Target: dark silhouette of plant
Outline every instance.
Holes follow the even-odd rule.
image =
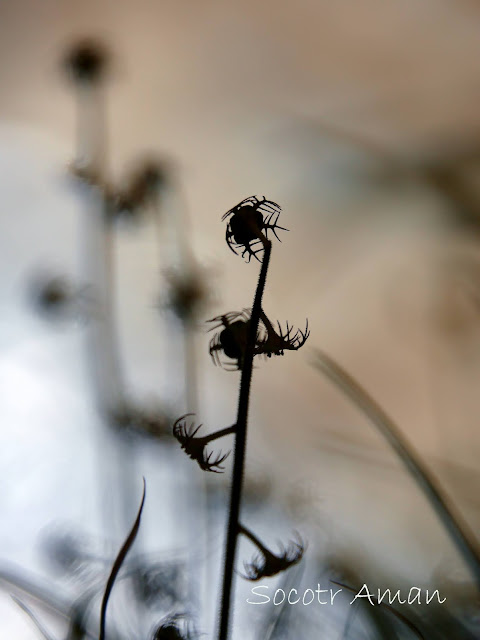
[[[185,615],[181,614],[175,614],[168,617],[159,624],[154,631],[151,640],[196,640],[199,636],[188,622]]]
[[[249,262],[252,256],[261,261],[258,255],[262,253],[265,246],[260,234],[267,238],[268,231],[272,231],[277,239],[279,240],[276,230],[288,230],[277,225],[278,219],[282,208],[277,203],[264,199],[260,200],[257,196],[250,196],[224,214],[222,220],[228,220],[226,232],[226,241],[231,250],[236,254],[240,249],[242,257],[246,254]]]
[[[175,423],[173,429],[174,436],[178,441],[189,457],[197,461],[201,469],[218,473],[224,470],[222,464],[228,456],[229,452],[225,454],[220,453],[212,460],[213,452],[207,453],[205,448],[209,442],[224,436],[235,432],[235,426],[229,427],[203,437],[195,437],[202,425],[197,427],[193,424],[187,427],[187,417],[194,415],[190,413],[179,418]]]
[[[115,581],[128,553],[136,538],[139,530],[145,500],[146,490],[145,478],[144,480],[143,493],[139,509],[135,521],[116,558],[114,563],[106,585],[102,601],[100,617],[100,625],[99,640],[104,640],[105,636],[106,616],[108,603]]]
[[[105,640],[106,618],[108,604],[113,587],[127,555],[136,539],[140,526],[142,514],[145,502],[146,490],[145,478],[143,480],[143,490],[140,505],[133,525],[121,548],[116,557],[109,575],[103,595],[100,614],[100,622],[98,640]],[[97,591],[97,588],[91,588],[77,601],[65,617],[70,621],[67,640],[80,640],[85,637],[94,637],[86,630],[85,619],[89,607]],[[29,617],[46,640],[54,640],[53,634],[51,635],[29,607],[20,599],[12,595],[14,601]],[[38,600],[46,604],[48,601],[42,592]],[[28,595],[33,595],[34,591],[30,588],[24,589]],[[57,606],[53,606],[53,610],[59,610]]]
[[[34,307],[35,311],[45,319],[53,323],[57,323],[79,321],[85,324],[94,314],[95,302],[87,285],[83,286],[76,286],[65,275],[51,274],[45,272],[33,276],[29,289],[29,298]]]
[[[249,331],[251,324],[249,310],[244,310],[241,312],[231,312],[211,319],[206,322],[217,323],[209,330],[213,330],[223,327],[222,331],[214,335],[209,345],[209,352],[215,365],[219,365],[228,370],[238,370],[242,368]],[[227,358],[234,362],[222,362],[218,353],[222,351]]]
[[[244,563],[246,573],[243,577],[250,581],[257,581],[265,577],[271,577],[285,570],[298,563],[302,558],[305,550],[305,546],[299,534],[296,532],[296,540],[290,541],[286,548],[280,543],[280,553],[276,555],[269,550],[251,531],[240,524],[239,531],[253,543],[258,548],[259,552],[250,563]]]
[[[267,237],[270,231],[278,239],[277,230],[287,230],[278,224],[281,209],[279,205],[262,197],[252,196],[245,199],[226,213],[221,219],[227,221],[226,240],[229,247],[233,252],[247,258],[248,263],[253,257],[262,264],[251,310],[225,313],[210,320],[214,324],[213,329],[221,329],[210,342],[209,349],[213,362],[227,369],[241,371],[237,416],[235,425],[206,436],[197,436],[201,426],[187,425],[188,414],[178,419],[173,428],[174,434],[187,454],[198,463],[203,470],[220,472],[227,455],[220,452],[212,459],[213,454],[206,451],[206,446],[212,441],[230,434],[235,434],[234,460],[226,543],[221,603],[219,619],[218,640],[227,640],[229,634],[231,601],[237,540],[239,534],[243,533],[258,547],[259,553],[250,564],[246,564],[247,579],[255,580],[275,575],[300,561],[304,551],[304,545],[300,538],[281,550],[279,555],[273,554],[247,529],[239,524],[239,519],[243,485],[249,402],[254,357],[260,355],[268,357],[283,355],[285,350],[298,350],[309,337],[308,322],[305,331],[295,331],[287,325],[284,331],[279,323],[277,332],[262,307],[262,303],[273,242]],[[222,361],[221,354],[227,359]]]
[[[219,365],[228,370],[238,370],[242,369],[248,337],[249,329],[251,325],[250,310],[245,309],[241,312],[232,312],[213,318],[207,322],[217,323],[211,330],[223,327],[222,331],[216,334],[210,342],[209,351],[215,365]],[[298,330],[292,334],[293,328],[286,323],[286,329],[282,330],[281,325],[277,322],[278,334],[263,310],[260,311],[260,320],[255,341],[254,355],[263,355],[270,358],[274,355],[284,355],[284,350],[298,350],[305,342],[310,334],[307,321],[305,332]],[[232,362],[220,360],[219,351],[223,353]]]

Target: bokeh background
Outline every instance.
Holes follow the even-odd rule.
[[[268,316],[303,326],[308,316],[312,336],[301,351],[260,363],[255,371],[248,459],[253,499],[251,521],[267,539],[274,521],[287,533],[296,528],[312,541],[305,561],[308,567],[333,556],[354,567],[362,582],[386,580],[397,584],[469,584],[469,575],[431,509],[387,445],[345,397],[312,366],[314,349],[321,348],[345,367],[387,411],[431,469],[474,532],[480,521],[478,484],[480,341],[480,111],[480,7],[475,0],[316,2],[98,1],[3,0],[0,5],[0,454],[1,557],[5,567],[24,567],[50,585],[51,573],[39,543],[52,527],[85,531],[91,541],[111,534],[118,545],[126,526],[105,530],[105,508],[99,496],[98,458],[107,459],[114,447],[101,427],[92,396],[84,337],[93,323],[102,323],[102,310],[88,303],[88,312],[59,323],[44,320],[33,305],[35,282],[46,273],[63,274],[86,292],[84,228],[89,203],[66,171],[76,149],[75,100],[60,63],[70,45],[83,36],[98,38],[113,54],[105,90],[108,179],[119,186],[144,155],[164,157],[174,167],[176,188],[153,215],[115,229],[115,314],[128,394],[140,403],[156,401],[184,413],[181,345],[171,318],[162,307],[167,268],[176,260],[175,237],[184,232],[211,296],[195,324],[199,419],[212,430],[233,423],[239,375],[212,366],[205,319],[251,305],[258,267],[232,255],[226,246],[221,214],[250,194],[264,195],[282,205],[282,244],[275,244],[265,300]],[[217,482],[221,488],[217,518],[207,541],[210,571],[218,577],[229,472],[208,480],[173,444],[162,451],[147,441],[137,448],[136,496],[140,494],[142,473],[150,484],[144,536],[147,547],[168,554],[209,518],[189,520],[188,489]],[[6,594],[1,599],[1,635],[30,640],[39,632]],[[206,625],[214,619],[216,581],[212,578],[209,608]],[[248,610],[238,605],[237,620]]]

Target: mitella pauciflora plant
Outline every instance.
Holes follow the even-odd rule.
[[[173,434],[187,454],[197,462],[202,470],[218,473],[224,470],[223,464],[229,453],[208,451],[210,443],[232,433],[235,439],[232,482],[224,564],[223,584],[219,615],[218,640],[227,640],[229,635],[232,588],[237,541],[239,535],[244,535],[257,547],[257,553],[250,563],[244,563],[246,579],[255,581],[278,574],[301,560],[305,547],[299,536],[276,554],[271,551],[246,527],[240,523],[240,511],[244,471],[249,403],[254,357],[259,356],[270,357],[284,355],[285,351],[295,351],[304,345],[309,336],[308,321],[304,331],[295,330],[286,323],[284,327],[278,322],[275,327],[263,310],[262,301],[272,249],[271,235],[278,239],[277,231],[287,231],[278,224],[281,209],[279,205],[262,197],[250,196],[225,213],[222,220],[226,221],[226,241],[230,249],[250,262],[252,258],[260,263],[260,272],[252,307],[239,312],[227,312],[208,321],[213,324],[212,330],[218,330],[210,342],[209,351],[214,363],[227,369],[240,372],[240,385],[237,416],[234,424],[208,435],[199,435],[201,425],[197,426],[189,413],[181,417],[174,423]]]

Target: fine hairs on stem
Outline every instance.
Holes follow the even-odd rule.
[[[245,199],[226,213],[222,219],[227,222],[226,241],[233,253],[239,254],[249,262],[253,258],[260,263],[260,272],[251,310],[225,313],[209,321],[216,324],[213,329],[221,329],[210,342],[210,354],[215,364],[219,364],[230,370],[241,372],[236,421],[234,425],[205,436],[196,436],[201,426],[187,425],[187,414],[176,421],[173,431],[182,448],[204,471],[223,472],[223,464],[228,454],[220,453],[212,460],[213,452],[207,453],[205,447],[214,440],[233,433],[235,439],[233,461],[233,470],[225,550],[222,589],[218,625],[218,640],[228,640],[231,623],[231,610],[236,551],[238,536],[243,533],[257,548],[258,552],[251,563],[245,563],[246,579],[253,580],[273,576],[299,562],[303,555],[305,546],[299,535],[286,547],[282,546],[278,555],[273,553],[248,529],[240,523],[240,516],[247,438],[248,416],[254,356],[261,355],[268,357],[283,355],[286,350],[298,350],[309,337],[308,322],[304,331],[294,331],[287,323],[284,331],[278,322],[278,333],[265,313],[262,304],[272,250],[272,242],[268,236],[271,232],[278,240],[277,230],[287,230],[277,224],[281,210],[279,205],[262,197],[252,196]],[[222,361],[221,356],[228,359]]]

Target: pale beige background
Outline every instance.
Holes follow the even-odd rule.
[[[480,522],[478,491],[480,340],[478,299],[480,247],[475,233],[455,230],[456,213],[433,191],[415,179],[380,181],[386,158],[416,164],[474,149],[480,141],[480,6],[473,0],[380,1],[205,2],[1,0],[0,7],[0,304],[0,364],[2,433],[2,545],[23,555],[43,522],[63,514],[79,481],[67,482],[72,434],[65,428],[67,414],[79,428],[90,422],[80,340],[64,332],[59,338],[32,318],[22,288],[32,271],[47,263],[74,274],[79,264],[78,234],[83,204],[62,173],[74,150],[74,101],[58,70],[58,59],[72,39],[86,34],[104,38],[116,55],[107,94],[111,176],[118,181],[141,153],[155,151],[175,159],[188,206],[196,257],[211,272],[216,298],[209,315],[249,306],[258,268],[234,258],[225,245],[221,214],[249,194],[263,194],[283,205],[283,222],[291,231],[274,250],[265,303],[269,315],[302,325],[307,316],[313,333],[304,351],[260,364],[254,383],[251,467],[267,467],[277,487],[271,499],[298,506],[299,495],[306,496],[309,516],[341,548],[360,556],[360,566],[373,577],[377,568],[398,572],[407,582],[428,581],[437,570],[460,571],[461,564],[422,497],[372,428],[310,365],[308,348],[321,347],[355,375],[397,422],[416,449],[423,454],[473,528]],[[124,354],[134,392],[176,395],[166,376],[165,358],[169,353],[151,303],[158,290],[159,263],[153,226],[148,224],[131,234],[120,233],[118,252],[121,267],[119,305]],[[236,375],[213,369],[206,352],[207,336],[199,331],[203,420],[213,428],[230,422],[236,403]],[[11,628],[24,639],[36,637],[16,610]],[[31,505],[31,487],[48,472],[52,474]],[[55,507],[50,496],[57,481],[61,484],[60,501]],[[58,459],[47,459],[61,433]],[[475,162],[468,163],[469,179],[476,180]],[[17,525],[23,534],[11,543]],[[30,473],[14,474],[24,465]]]

